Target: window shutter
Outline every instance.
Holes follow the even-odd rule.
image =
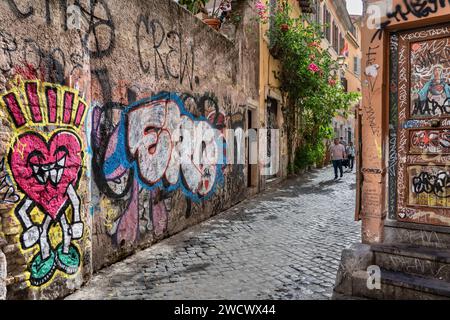
[[[357,62],[358,70],[357,74],[360,75],[361,73],[361,58],[359,57],[357,57]]]
[[[345,44],[345,40],[341,32],[340,35],[340,39],[339,50],[338,54],[340,55],[342,51],[344,48]]]

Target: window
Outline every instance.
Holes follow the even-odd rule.
[[[336,52],[339,54],[339,30],[335,22],[333,22],[333,40],[332,45]]]
[[[273,29],[274,23],[274,17],[277,7],[277,1],[275,0],[270,0],[269,5],[269,28],[272,29]]]
[[[343,87],[345,92],[348,92],[348,80],[344,77],[341,78],[341,83]]]
[[[361,59],[358,57],[354,57],[353,60],[354,66],[354,70],[353,70],[355,74],[360,75],[361,67]]]
[[[321,24],[321,5],[319,1],[317,0],[314,1],[315,15],[315,21],[317,24]]]
[[[355,26],[352,24],[350,28],[350,32],[356,39],[357,37],[357,32]]]
[[[345,45],[345,40],[342,34],[340,32],[339,39],[339,51],[337,52],[340,56],[341,55]]]
[[[331,15],[326,8],[327,7],[324,7],[323,12],[324,31],[325,38],[331,43]]]

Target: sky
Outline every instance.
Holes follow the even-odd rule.
[[[347,0],[347,9],[349,13],[349,14],[354,15],[352,14],[362,15],[362,0]]]

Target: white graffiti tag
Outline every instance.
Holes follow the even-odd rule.
[[[161,181],[165,186],[176,185],[179,179],[190,192],[204,196],[212,190],[216,177],[217,165],[221,159],[219,154],[223,153],[220,143],[222,138],[220,131],[216,130],[205,120],[197,120],[182,112],[177,103],[171,100],[159,100],[144,104],[130,110],[127,115],[127,136],[128,152],[137,163],[140,178],[146,184],[151,186]]]

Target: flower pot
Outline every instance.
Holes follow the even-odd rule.
[[[269,48],[269,53],[276,59],[280,59],[282,56],[282,48],[278,45],[274,45]]]
[[[204,18],[203,21],[205,23],[211,27],[216,30],[219,30],[221,23],[221,21],[217,18]]]

